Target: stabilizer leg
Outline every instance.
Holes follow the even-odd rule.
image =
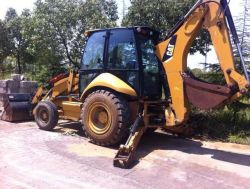
[[[139,114],[136,119],[134,123],[131,128],[131,132],[129,137],[125,145],[121,145],[113,161],[113,165],[116,167],[123,168],[128,168],[131,166],[135,159],[134,158],[135,151],[143,134],[145,130],[145,127],[141,123],[143,119],[143,115]]]

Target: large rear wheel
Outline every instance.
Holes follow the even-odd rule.
[[[106,90],[97,90],[88,96],[83,104],[82,112],[81,116],[84,129],[86,134],[90,139],[94,143],[104,146],[108,146],[113,145],[119,143],[128,135],[130,119],[129,116],[130,115],[128,103],[120,96]]]

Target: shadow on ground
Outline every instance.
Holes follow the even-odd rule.
[[[151,134],[151,136],[144,136],[141,141],[138,151],[138,155],[140,159],[146,156],[150,153],[155,150],[177,150],[188,154],[205,155],[211,155],[211,158],[222,161],[241,165],[250,166],[250,155],[241,154],[237,153],[220,150],[216,149],[212,149],[203,147],[201,142],[192,140],[193,139],[188,139],[180,138],[175,136],[169,135],[165,133],[160,133],[156,132]]]
[[[155,132],[153,133],[144,135],[141,140],[135,156],[137,160],[131,167],[131,168],[138,164],[140,159],[145,157],[155,150],[175,150],[183,152],[188,154],[205,155],[211,155],[211,158],[222,161],[237,164],[246,166],[250,166],[250,155],[241,154],[237,153],[220,150],[216,149],[212,149],[203,147],[201,142],[186,138],[182,138],[165,133],[159,132]],[[76,134],[81,137],[85,137],[84,132],[80,123],[65,122],[67,123],[60,123],[59,126],[54,129],[54,132],[65,133],[65,129],[69,129],[75,131],[75,135]],[[118,147],[110,147],[114,149],[118,149]]]

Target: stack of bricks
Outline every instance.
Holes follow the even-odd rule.
[[[21,80],[22,76],[18,74],[13,74],[11,77],[11,79],[5,80],[0,80],[0,106],[3,106],[3,94],[18,93],[27,93],[32,94],[36,92],[38,86],[37,83],[38,82],[32,81]]]

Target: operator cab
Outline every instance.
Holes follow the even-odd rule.
[[[147,27],[131,27],[127,28],[117,28],[98,30],[89,31],[84,34],[88,37],[82,56],[80,74],[80,93],[83,92],[84,88],[97,76],[102,73],[111,73],[125,82],[135,90],[140,98],[147,99],[160,99],[162,94],[162,87],[160,78],[159,67],[160,65],[154,53],[154,46],[158,43],[159,34],[158,32]]]

